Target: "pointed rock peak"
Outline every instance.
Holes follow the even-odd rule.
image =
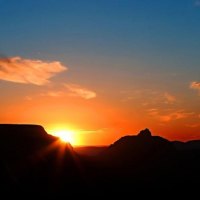
[[[141,132],[137,135],[140,137],[151,137],[151,133],[149,129],[146,128],[146,129],[139,131]]]

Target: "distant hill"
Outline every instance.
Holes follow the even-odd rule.
[[[112,144],[105,150],[96,157],[98,165],[102,171],[96,177],[99,183],[111,185],[114,184],[117,189],[127,187],[120,183],[130,183],[133,187],[141,189],[142,188],[146,190],[150,188],[158,188],[162,190],[167,188],[172,191],[180,191],[184,188],[189,189],[191,186],[196,189],[196,185],[200,180],[200,150],[198,145],[200,141],[197,140],[184,143],[182,142],[172,142],[158,136],[153,136],[147,128],[136,135],[129,135],[121,138]],[[107,177],[106,181],[103,177]]]
[[[103,160],[107,159],[107,163],[112,162],[116,162],[120,164],[124,165],[124,162],[129,162],[134,161],[134,164],[139,161],[144,160],[148,161],[147,160],[149,159],[149,155],[153,156],[155,158],[159,157],[174,151],[175,149],[173,144],[169,141],[161,137],[157,136],[152,136],[150,131],[147,129],[141,131],[138,135],[125,136],[121,138],[108,147],[100,156]]]
[[[84,147],[74,148],[69,144],[64,145],[55,137],[47,134],[43,127],[36,125],[18,125],[0,124],[0,192],[8,194],[22,194],[26,193],[33,195],[45,195],[49,197],[60,195],[71,196],[75,198],[81,194],[81,197],[90,196],[94,198],[107,194],[117,198],[120,193],[125,197],[132,195],[139,191],[145,192],[158,190],[164,192],[175,191],[177,192],[188,191],[191,186],[193,191],[199,185],[200,179],[200,140],[184,142],[176,141],[170,141],[158,136],[153,136],[148,128],[135,135],[126,135],[107,147]]]
[[[74,151],[77,153],[81,155],[90,156],[96,156],[103,152],[103,151],[107,149],[107,146],[78,146],[80,147],[76,146],[78,147],[74,147]]]
[[[200,151],[200,140],[190,140],[192,141],[182,142],[178,141],[174,141],[172,142],[176,149],[177,148],[179,150],[196,150],[194,149],[198,150],[199,149]]]

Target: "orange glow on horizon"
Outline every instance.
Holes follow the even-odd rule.
[[[73,133],[68,133],[65,139],[73,146],[94,146],[109,145],[125,135],[136,134],[141,130],[145,128],[149,128],[153,135],[158,135],[170,140],[176,140],[185,141],[199,139],[199,118],[197,114],[179,110],[175,112],[170,110],[162,113],[159,109],[148,109],[147,111],[139,107],[139,102],[133,106],[128,102],[115,103],[107,102],[103,99],[97,99],[87,100],[72,96],[66,97],[50,97],[33,94],[33,98],[31,100],[21,99],[17,97],[15,99],[11,96],[5,101],[2,100],[0,118],[1,123],[34,124],[42,125],[49,134],[62,138],[58,135],[66,135],[62,132],[69,131]]]

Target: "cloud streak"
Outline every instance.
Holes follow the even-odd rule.
[[[175,96],[172,95],[166,92],[164,93],[165,103],[169,104],[173,104],[174,103],[177,101]]]
[[[57,74],[66,70],[68,69],[58,61],[53,61],[51,62],[39,60],[30,59],[26,59],[19,57],[11,57],[9,58],[0,58],[0,78],[1,80],[13,82],[18,83],[29,84],[40,85],[44,85],[50,82],[49,78],[51,78]]]
[[[133,101],[140,101],[140,103],[144,106],[150,105],[154,105],[163,104],[163,106],[166,106],[166,104],[170,106],[171,106],[176,103],[178,103],[178,101],[177,97],[176,97],[170,93],[166,91],[158,91],[150,89],[141,89],[143,90],[135,89],[137,90],[129,91],[121,91],[121,93],[123,96],[122,100],[120,100],[124,102]],[[146,100],[147,98],[148,96],[148,101]]]
[[[47,92],[39,94],[42,96],[55,97],[62,97],[66,94],[62,91],[49,91]]]
[[[153,117],[157,119],[162,122],[168,122],[181,119],[187,118],[194,115],[194,113],[192,112],[187,112],[183,110],[177,110],[169,112],[165,114],[161,114],[158,109],[154,108],[147,110],[148,114]]]
[[[85,88],[79,85],[73,84],[64,84],[67,89],[69,90],[69,94],[70,96],[79,97],[86,99],[86,100],[95,98],[97,96],[95,92]]]
[[[86,130],[82,129],[78,131],[81,133],[83,133],[86,134],[84,133],[89,134],[98,133],[102,133],[108,129],[109,128],[101,128],[103,129],[90,130]]]
[[[197,124],[186,124],[186,126],[192,128],[196,128],[200,126],[200,123],[195,123]]]
[[[60,88],[61,89],[44,91],[38,95],[42,97],[60,98],[73,97],[82,98],[87,100],[95,98],[97,96],[95,92],[85,88],[79,85],[71,84],[62,84]],[[33,97],[27,95],[26,100],[32,100]]]

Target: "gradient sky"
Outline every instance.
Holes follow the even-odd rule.
[[[183,140],[200,139],[200,0],[141,0],[51,0],[0,0],[0,123],[22,123],[41,124],[48,130],[63,128],[75,130],[77,143],[83,145],[101,145],[110,144],[123,135],[135,134],[140,130],[147,127],[156,135],[163,136],[170,140]]]

